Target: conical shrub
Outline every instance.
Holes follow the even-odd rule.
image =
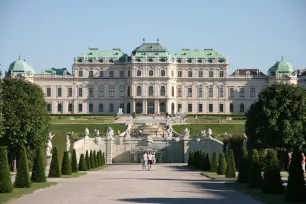
[[[250,188],[259,188],[261,187],[262,179],[261,170],[260,165],[258,152],[257,150],[253,150],[251,164],[250,163],[249,178],[249,182],[248,184]]]
[[[238,181],[240,183],[246,183],[248,182],[249,170],[249,161],[247,149],[244,146],[242,149],[242,154],[240,162],[238,178],[237,182]]]
[[[80,157],[78,170],[81,171],[87,171],[85,157],[84,159],[84,154],[81,154]]]
[[[217,174],[218,164],[217,153],[215,152],[213,152],[212,162],[211,163],[211,167],[210,171],[212,172],[216,172]]]
[[[72,172],[78,172],[78,168],[76,155],[76,151],[74,148],[73,151],[71,162],[71,166]]]
[[[206,158],[206,152],[201,151],[200,154],[200,161],[199,168],[204,171],[206,171],[206,170],[207,166],[206,168],[207,163]]]
[[[103,155],[101,149],[100,152],[100,165],[103,166]]]
[[[292,158],[289,169],[289,173],[288,184],[286,189],[286,193],[285,200],[288,202],[301,202],[305,201],[305,186],[304,175],[301,164],[302,157],[301,156],[301,152],[294,152],[292,156]]]
[[[24,147],[22,147],[18,155],[18,159],[17,172],[14,185],[16,189],[17,188],[27,188],[31,187],[31,183],[29,171],[27,155],[26,150]]]
[[[91,149],[90,154],[90,163],[91,169],[95,169],[96,167],[95,166],[94,159],[93,152]]]
[[[276,151],[272,149],[268,149],[267,151],[266,149],[265,161],[267,161],[267,162],[264,167],[264,174],[262,184],[262,192],[265,194],[282,194],[284,190],[283,185],[280,174],[279,162],[277,157],[277,153]]]
[[[61,172],[59,160],[58,155],[57,149],[55,146],[52,151],[52,158],[50,166],[49,174],[48,177],[51,178],[56,178],[61,177]]]
[[[86,169],[89,170],[91,169],[90,160],[89,153],[88,155],[88,150],[86,150],[85,163],[86,161]]]
[[[43,151],[41,147],[39,147],[36,151],[36,153],[33,166],[32,168],[31,181],[34,182],[46,182],[45,164],[45,159],[43,153]]]
[[[101,159],[102,155],[101,157],[101,151],[98,151],[97,156],[98,165],[99,167],[102,166]]]
[[[190,158],[190,166],[194,166],[194,158],[195,152],[193,151],[191,151]]]
[[[6,147],[0,147],[0,193],[9,193],[13,191],[13,187],[11,179],[9,166],[7,152]]]
[[[236,178],[236,170],[235,163],[234,154],[233,150],[229,150],[229,154],[228,158],[227,163],[226,178]]]
[[[72,173],[71,164],[69,156],[69,152],[65,151],[64,154],[62,162],[62,166],[61,171],[62,175],[71,175]]]
[[[103,154],[103,158],[102,156],[103,164],[104,166],[106,163],[106,159],[104,151]]]
[[[98,167],[97,160],[97,155],[95,150],[93,153],[94,159],[94,163],[96,169]]]
[[[191,157],[192,151],[189,151],[188,160],[188,166],[191,166]]]
[[[226,173],[227,166],[224,153],[220,153],[218,165],[217,172],[217,174],[221,175],[225,175]]]
[[[205,171],[210,171],[211,167],[211,164],[210,157],[209,153],[206,153],[206,157],[205,161],[206,163],[205,167]]]

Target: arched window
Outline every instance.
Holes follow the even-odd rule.
[[[160,90],[160,94],[161,96],[165,96],[165,87],[163,85]]]
[[[141,86],[138,86],[137,89],[137,96],[141,96]]]
[[[127,92],[127,96],[130,96],[130,87],[128,85]]]
[[[149,76],[153,76],[154,72],[153,74],[153,70],[150,70],[149,72]]]
[[[137,76],[141,76],[141,71],[139,69],[137,72]]]
[[[240,104],[240,111],[241,113],[244,112],[244,104]]]
[[[172,87],[172,97],[174,97],[174,87]]]
[[[161,70],[161,76],[165,76],[165,70]]]
[[[149,96],[153,96],[153,86],[150,86],[149,89]]]

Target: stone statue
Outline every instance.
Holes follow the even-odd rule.
[[[48,139],[47,154],[46,152],[47,156],[51,157],[52,155],[52,146],[53,148],[52,143],[51,141],[52,139],[55,135],[54,133],[52,136],[51,132],[49,132]]]
[[[114,132],[112,128],[110,127],[109,126],[107,133],[107,137],[108,139],[112,139],[114,135]]]
[[[126,133],[125,135],[126,139],[130,139],[131,135],[130,137],[130,129],[129,131],[127,128]]]
[[[168,134],[168,139],[170,139],[171,140],[173,136],[173,132],[171,128],[170,128],[167,130]]]
[[[248,138],[246,135],[247,134],[244,134],[244,138],[245,138],[243,141],[243,147],[247,148],[247,144]]]
[[[200,135],[201,137],[205,137],[206,135],[205,130],[201,130]]]
[[[152,143],[153,141],[152,137],[151,136],[147,136],[147,142],[148,142]]]
[[[69,152],[71,144],[70,141],[69,135],[67,133],[66,138],[66,151]]]
[[[119,115],[123,115],[122,107],[121,109],[120,107],[117,113],[117,117]]]
[[[198,143],[202,140],[199,138],[196,139],[197,143]]]
[[[99,131],[100,130],[94,129],[94,133],[95,137],[99,137],[100,136]]]
[[[194,119],[197,120],[198,118],[197,114]]]
[[[189,137],[190,135],[190,130],[187,128],[185,128],[184,132],[185,134],[184,135],[185,137]]]
[[[227,156],[230,148],[230,141],[232,137],[230,134],[227,138],[228,142],[226,146],[226,154]]]
[[[88,128],[87,128],[85,128],[85,137],[86,139],[89,138],[89,133],[90,135],[89,130]]]
[[[119,129],[118,130],[118,135],[119,137],[121,133]]]
[[[180,140],[180,138],[178,137],[174,137],[174,140],[177,142],[181,141]]]
[[[212,132],[212,131],[209,127],[208,132],[208,136],[210,136],[211,138]]]

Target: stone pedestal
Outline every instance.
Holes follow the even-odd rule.
[[[112,138],[107,138],[106,143],[106,164],[112,164]]]
[[[189,144],[189,137],[188,139],[184,139],[183,142],[183,147],[184,159],[184,163],[188,163],[189,153],[189,147],[188,142]]]

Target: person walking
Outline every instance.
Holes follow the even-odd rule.
[[[153,165],[153,156],[151,152],[148,154],[148,172],[151,168],[152,163]]]
[[[142,169],[145,170],[146,170],[147,165],[148,155],[147,156],[146,152],[144,152],[142,160]]]

